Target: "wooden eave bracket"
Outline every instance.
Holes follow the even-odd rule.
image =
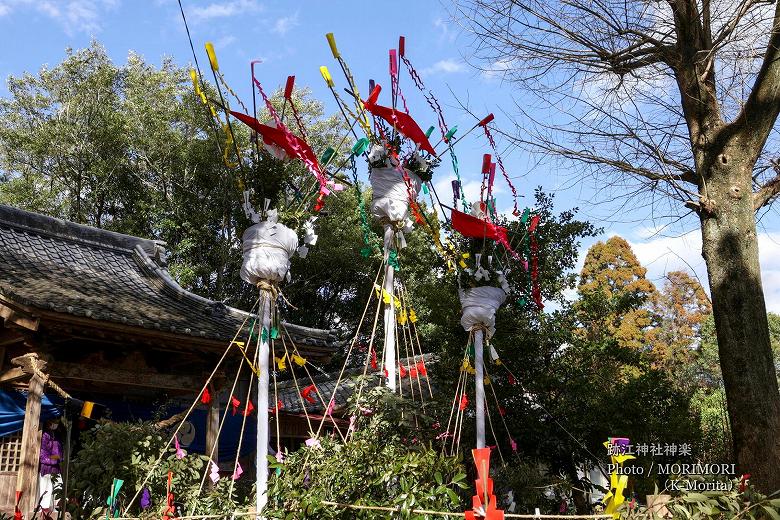
[[[32,315],[32,313],[26,312],[5,298],[0,295],[0,316],[5,320],[5,326],[14,326],[26,329],[32,331],[37,331],[39,326],[40,320],[39,318]]]

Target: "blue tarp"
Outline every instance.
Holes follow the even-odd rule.
[[[0,437],[6,436],[22,430],[23,426],[27,396],[27,392],[12,390],[6,391],[0,389]],[[55,404],[49,397],[43,394],[41,404],[41,422],[61,416],[61,409],[58,409],[59,401]]]
[[[0,390],[0,437],[12,434],[23,429],[27,392],[11,390]],[[117,401],[100,400],[99,402],[110,410],[109,417],[114,422],[129,422],[154,419],[158,406],[151,404],[147,405]],[[219,440],[219,460],[231,460],[235,458],[242,426],[243,417],[239,414],[234,416],[228,412]],[[187,420],[194,426],[195,435],[191,443],[184,447],[188,452],[205,453],[206,410],[196,408]],[[50,396],[43,395],[41,405],[41,422],[61,416],[62,400],[57,396]],[[256,417],[247,417],[240,455],[244,456],[254,452],[256,440]],[[172,407],[167,411],[171,416],[185,409],[180,407]],[[225,411],[223,407],[219,416]]]
[[[236,455],[242,424],[243,417],[240,413],[233,416],[229,410],[219,438],[219,460],[234,460]],[[125,402],[112,402],[100,401],[111,410],[110,419],[119,422],[128,422],[155,419],[156,406],[133,404]],[[188,421],[194,426],[195,434],[193,441],[187,446],[182,446],[188,451],[205,454],[206,410],[202,409],[196,409],[190,414]],[[241,447],[241,457],[254,452],[256,441],[256,416],[246,417],[245,431]],[[184,408],[172,407],[168,409],[167,415],[173,415],[185,410]],[[220,411],[220,419],[225,410],[223,406]]]

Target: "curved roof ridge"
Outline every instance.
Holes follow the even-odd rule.
[[[165,242],[158,240],[146,239],[69,221],[62,219],[32,212],[6,205],[0,204],[0,223],[23,230],[87,244],[96,247],[113,248],[132,252],[137,246],[142,248],[147,254],[156,255],[159,248],[165,248]]]

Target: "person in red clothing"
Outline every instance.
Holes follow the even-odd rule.
[[[50,513],[54,506],[54,496],[55,488],[59,488],[61,469],[60,463],[62,458],[62,444],[57,435],[60,422],[58,418],[47,421],[41,439],[41,444],[39,478],[39,490],[40,504],[43,514],[43,518],[50,518]]]

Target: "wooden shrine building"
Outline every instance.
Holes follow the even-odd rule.
[[[150,403],[173,399],[192,402],[249,314],[190,293],[178,285],[165,270],[165,245],[161,242],[110,232],[0,205],[0,391],[26,394],[22,430],[0,438],[0,511],[13,511],[15,491],[23,491],[21,507],[26,515],[37,503],[41,402],[59,394],[93,402]],[[290,337],[303,357],[324,364],[340,344],[334,332],[286,324]],[[234,375],[241,355],[233,350],[225,369],[217,373],[211,406],[200,405],[205,415],[205,442],[208,451],[215,444],[221,406],[230,397],[220,390],[220,382]],[[281,436],[301,437],[300,418],[290,416],[289,433],[282,429]]]

